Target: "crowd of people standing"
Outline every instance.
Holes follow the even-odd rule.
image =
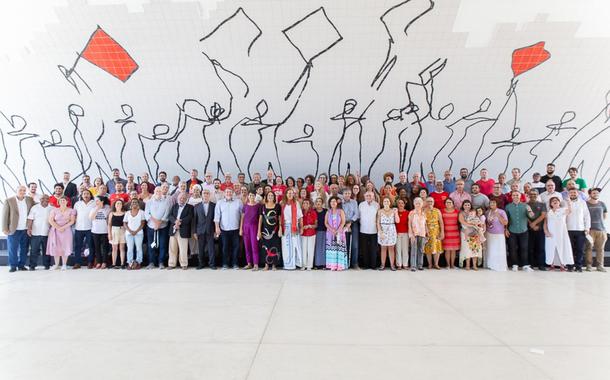
[[[124,179],[117,168],[108,182],[85,175],[77,186],[66,172],[51,194],[42,194],[35,183],[17,187],[15,196],[5,199],[2,216],[2,231],[7,237],[10,271],[35,270],[40,264],[46,269],[88,268],[92,269],[189,268],[189,258],[196,268],[263,270],[325,269],[335,271],[366,268],[380,270],[464,269],[475,270],[483,267],[496,271],[521,270],[604,271],[604,258],[606,206],[599,198],[601,189],[588,187],[576,168],[570,168],[565,180],[555,174],[555,164],[548,163],[544,177],[535,172],[530,182],[523,179],[519,168],[512,169],[510,181],[503,172],[495,179],[490,177],[487,169],[481,169],[477,180],[463,167],[456,179],[448,169],[441,180],[431,171],[424,180],[419,173],[399,173],[396,181],[392,172],[384,173],[381,186],[376,186],[370,178],[356,174],[307,176],[299,178],[277,176],[269,169],[264,180],[260,173],[254,173],[248,184],[244,173],[239,173],[235,182],[231,174],[225,173],[222,180],[207,172],[202,180],[195,168],[187,181],[175,175],[170,181],[164,171],[153,182],[145,172],[137,181],[132,173]]]

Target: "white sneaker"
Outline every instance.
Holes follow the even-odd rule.
[[[511,271],[512,270],[513,272],[517,272],[518,270],[518,265],[512,265]]]
[[[65,265],[62,265],[61,270],[63,271],[67,270],[67,265],[63,264]]]
[[[526,272],[533,272],[533,269],[528,265],[527,265],[523,267],[523,271]]]
[[[60,269],[60,265],[59,264],[55,264],[57,265],[54,265],[53,269],[55,270],[59,270]]]

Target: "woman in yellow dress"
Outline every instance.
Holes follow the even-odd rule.
[[[442,242],[444,238],[444,227],[441,211],[434,207],[434,200],[432,197],[428,197],[425,202],[426,204],[425,212],[427,229],[428,229],[428,236],[424,248],[424,252],[427,258],[429,269],[440,269],[439,262],[440,255],[443,251]]]

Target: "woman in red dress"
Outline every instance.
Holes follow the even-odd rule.
[[[445,199],[445,207],[442,211],[442,215],[444,227],[444,238],[442,243],[447,263],[449,269],[455,269],[455,264],[456,253],[460,248],[460,233],[458,223],[458,211],[454,206],[453,200],[450,198]]]

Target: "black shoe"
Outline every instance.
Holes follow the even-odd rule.
[[[547,271],[547,268],[543,266],[541,266],[540,268],[539,266],[539,271]]]
[[[15,267],[11,267],[9,270],[10,273],[18,271],[17,270],[17,268]]]
[[[582,273],[583,271],[582,267],[577,267],[576,270],[576,272]]]
[[[196,269],[198,270],[200,270],[204,269],[204,266],[200,265],[199,266],[198,265]]]
[[[215,266],[210,266],[209,269],[213,270],[217,270],[217,267]]]
[[[19,266],[18,269],[20,271],[27,271],[28,269],[24,266]]]
[[[50,268],[50,266],[45,266],[45,268],[44,266],[45,270],[49,270]]]
[[[35,271],[36,269],[36,267],[34,266],[30,266],[29,269],[31,271]]]
[[[568,267],[568,272],[573,272],[574,270],[574,268],[572,267]]]

